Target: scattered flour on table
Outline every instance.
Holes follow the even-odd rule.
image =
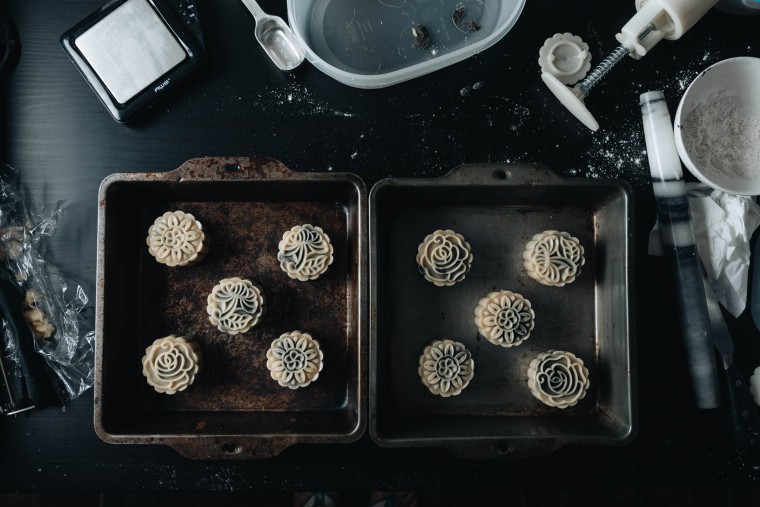
[[[720,60],[723,55],[718,51],[712,49],[713,41],[709,37],[699,43],[703,46],[692,57],[673,56],[673,67],[668,69],[654,70],[647,80],[639,80],[632,84],[632,91],[637,98],[614,109],[615,117],[630,117],[629,121],[620,124],[615,128],[610,128],[606,121],[602,123],[602,129],[592,135],[586,154],[577,166],[568,168],[569,175],[596,178],[623,178],[635,188],[651,189],[651,180],[649,166],[639,108],[633,105],[638,106],[638,94],[653,90],[663,90],[671,105],[671,115],[675,114],[675,107],[683,94],[691,83],[704,68]],[[604,93],[606,89],[602,88],[598,93]]]
[[[585,165],[570,171],[570,176],[583,176],[591,178],[624,178],[634,186],[650,185],[647,155],[642,130],[637,122],[632,122],[629,126],[623,129],[613,129],[597,132],[592,135],[592,141],[584,158]]]
[[[200,488],[208,488],[215,491],[228,491],[233,492],[235,489],[233,484],[233,480],[238,478],[236,473],[229,469],[222,468],[216,469],[212,466],[207,466],[204,474],[199,482]]]
[[[685,148],[697,167],[718,176],[749,178],[760,175],[760,119],[736,97],[720,93],[710,97],[698,105],[685,119],[682,126],[682,135]]]
[[[307,87],[297,83],[290,83],[285,86],[277,86],[258,91],[253,106],[257,108],[267,109],[276,108],[278,112],[285,115],[312,116],[355,117],[354,113],[333,107],[329,102],[313,92]]]

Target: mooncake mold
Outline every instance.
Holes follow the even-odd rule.
[[[542,72],[550,73],[562,83],[568,85],[583,79],[591,67],[591,56],[588,45],[580,37],[567,33],[557,33],[545,40],[544,45],[540,48],[538,62]]]
[[[433,394],[446,397],[459,395],[468,385],[474,374],[474,362],[470,353],[462,343],[449,340],[437,340],[426,346],[419,360],[418,372],[422,382]]]
[[[470,245],[462,235],[450,230],[438,230],[428,235],[418,247],[416,258],[419,270],[426,280],[438,286],[451,286],[463,280],[470,269],[473,259]]]
[[[142,359],[142,372],[148,382],[157,392],[171,395],[184,390],[194,382],[197,374],[202,370],[202,356],[197,343],[183,336],[170,335],[156,340],[147,348]]]
[[[540,354],[531,361],[528,370],[528,385],[533,396],[548,406],[556,407],[562,409],[576,405],[578,401],[584,398],[589,387],[589,373],[582,360],[570,352],[555,350],[550,350]]]
[[[320,227],[309,224],[296,226],[285,232],[278,246],[278,258],[281,268],[290,278],[302,281],[314,280],[326,272],[328,268],[333,262],[333,247],[328,236]]]
[[[309,334],[296,330],[282,335],[272,342],[271,346],[267,352],[267,361],[266,365],[272,378],[278,382],[280,386],[295,389],[307,386],[316,380],[323,368],[323,353],[320,349],[320,343]]]
[[[480,300],[474,311],[475,317],[475,323],[481,336],[485,337],[491,343],[505,347],[517,346],[529,338],[531,332],[534,327],[535,314],[528,299],[519,294],[506,290],[502,290],[490,293]]]
[[[236,277],[222,279],[207,297],[207,311],[211,324],[215,325],[219,331],[233,335],[246,332],[259,323],[265,311],[265,298],[262,290],[247,279]]]
[[[585,262],[584,255],[584,250],[579,240],[568,233],[554,230],[548,230],[535,235],[527,244],[523,253],[524,265],[528,275],[544,285],[561,287],[574,281],[579,274]]]
[[[180,266],[190,266],[202,260],[208,250],[208,239],[199,221],[191,214],[180,211],[167,212],[155,219],[154,224],[150,226],[146,240],[150,253],[158,262],[171,267]]]

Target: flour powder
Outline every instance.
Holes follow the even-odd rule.
[[[741,178],[750,178],[760,175],[760,119],[736,97],[717,94],[699,104],[686,118],[682,127],[682,137],[687,153],[700,171],[718,176],[725,176]]]

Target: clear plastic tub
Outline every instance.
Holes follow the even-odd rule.
[[[307,60],[320,70],[342,83],[359,88],[381,88],[408,80],[442,68],[465,59],[495,44],[512,28],[524,6],[526,0],[288,0],[288,14],[290,26],[305,50]],[[415,44],[414,27],[424,26],[429,36],[429,44]]]

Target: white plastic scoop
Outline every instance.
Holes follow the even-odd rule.
[[[256,23],[255,36],[270,58],[281,71],[289,71],[299,66],[304,61],[304,50],[289,27],[282,18],[266,14],[255,0],[241,0],[254,17]]]

